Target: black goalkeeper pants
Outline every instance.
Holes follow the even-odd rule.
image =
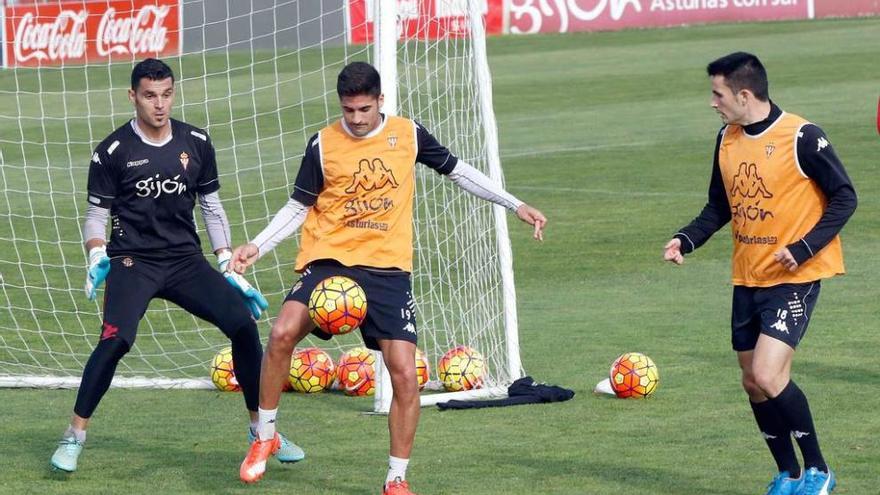
[[[159,261],[126,256],[114,257],[111,261],[111,269],[106,281],[103,322],[101,336],[85,367],[74,410],[77,415],[86,418],[90,417],[110,385],[119,361],[134,346],[138,325],[152,299],[161,298],[176,304],[190,313],[217,326],[231,341],[236,377],[242,389],[248,411],[256,411],[258,407],[259,380],[262,352],[256,325],[241,296],[201,254]]]

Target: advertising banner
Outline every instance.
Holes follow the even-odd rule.
[[[807,18],[812,0],[509,0],[509,33],[516,34],[610,30],[718,22],[799,19]]]
[[[468,0],[447,0],[443,1],[427,0],[398,0],[398,14],[400,21],[400,39],[436,39],[448,37],[464,36],[468,34],[469,28],[467,20]],[[380,0],[346,0],[348,24],[347,29],[349,43],[360,44],[371,42],[373,35],[373,14],[374,2]],[[481,9],[485,22],[487,35],[501,34],[503,29],[504,5],[505,0],[481,0]]]
[[[5,67],[82,64],[98,62],[178,55],[181,50],[181,21],[178,0],[115,0],[87,1],[81,0],[40,3],[17,2],[3,8],[3,61]]]

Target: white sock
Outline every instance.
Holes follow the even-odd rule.
[[[258,408],[258,417],[259,417],[257,430],[259,439],[263,441],[271,440],[276,433],[275,424],[278,408],[269,410]]]
[[[398,478],[402,481],[406,479],[406,472],[409,460],[409,459],[398,458],[393,456],[389,456],[389,468],[386,479],[386,485],[390,482]]]
[[[71,424],[68,428],[63,434],[63,438],[75,437],[79,443],[84,443],[86,439],[86,430],[82,430],[74,428]]]

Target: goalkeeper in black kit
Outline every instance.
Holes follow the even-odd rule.
[[[88,299],[95,300],[97,289],[105,283],[103,320],[98,342],[85,366],[70,424],[50,461],[54,468],[73,473],[86,440],[86,428],[103,395],[107,392],[120,359],[134,346],[138,325],[152,299],[158,298],[173,302],[192,314],[217,326],[231,341],[235,370],[251,421],[250,440],[255,438],[262,348],[255,321],[268,306],[262,295],[238,274],[225,270],[232,253],[229,225],[217,192],[220,187],[214,149],[207,132],[170,117],[175,95],[174,76],[170,67],[158,59],[147,59],[137,64],[132,71],[129,98],[135,109],[136,116],[116,130],[98,145],[92,156],[88,176],[88,204],[83,232],[89,263],[85,288]],[[213,268],[203,255],[192,213],[197,199],[220,271]],[[283,462],[299,461],[305,456],[298,446],[284,439],[276,457]],[[106,242],[106,223],[111,220],[110,242]]]

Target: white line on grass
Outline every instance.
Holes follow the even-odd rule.
[[[625,191],[601,189],[581,188],[573,188],[550,186],[533,186],[508,184],[508,188],[514,190],[529,190],[542,191],[583,193],[588,194],[599,194],[636,197],[706,197],[706,193],[690,192],[662,192],[640,191]]]
[[[560,148],[538,149],[516,151],[501,153],[501,159],[527,156],[532,156],[572,152],[583,151],[588,151],[611,148],[635,147],[648,145],[656,143],[653,141],[638,141],[640,142],[617,143],[602,144]]]

